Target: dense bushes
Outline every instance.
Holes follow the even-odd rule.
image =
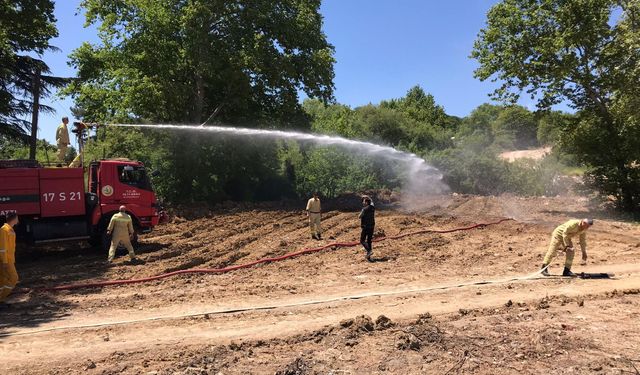
[[[504,150],[533,147],[542,144],[553,144],[560,131],[571,116],[555,112],[537,114],[518,106],[500,106],[484,104],[473,111],[468,117],[461,119],[446,115],[443,109],[435,103],[432,96],[424,93],[418,86],[409,90],[406,97],[383,102],[379,105],[369,105],[353,109],[342,105],[323,106],[319,101],[307,100],[303,106],[311,118],[313,131],[334,134],[379,142],[418,154],[440,169],[453,191],[480,194],[498,194],[506,192],[530,195],[557,194],[562,188],[556,183],[563,168],[557,157],[536,161],[527,160],[510,163],[499,158],[499,153]],[[385,185],[392,188],[399,186],[398,175],[381,177],[382,170],[368,166],[356,170],[375,173],[368,183],[372,187]],[[344,171],[357,161],[334,158]],[[345,189],[357,190],[360,179],[355,179],[341,186]],[[540,124],[544,124],[544,130],[539,130]]]
[[[444,180],[455,192],[489,195],[496,195],[508,192],[523,195],[555,195],[566,191],[567,187],[561,179],[563,166],[554,156],[547,157],[539,161],[526,159],[509,162],[498,157],[491,151],[477,153],[472,151],[457,148],[433,153],[429,159],[436,167],[444,171]]]

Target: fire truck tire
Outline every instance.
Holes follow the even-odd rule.
[[[93,236],[89,238],[88,243],[93,247],[101,247],[101,237]]]

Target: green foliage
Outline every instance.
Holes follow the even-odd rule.
[[[420,86],[413,86],[403,98],[380,102],[380,107],[392,109],[401,113],[420,124],[442,128],[446,128],[452,124],[448,121],[449,117],[445,112],[443,107],[436,104],[435,99],[431,94],[427,94]]]
[[[356,109],[357,121],[361,123],[359,127],[363,129],[365,133],[363,136],[378,143],[384,143],[396,146],[409,138],[409,129],[412,122],[406,116],[399,112],[388,108],[378,106],[368,105]]]
[[[538,142],[542,145],[555,145],[560,143],[562,132],[567,130],[576,117],[573,115],[557,111],[546,111],[541,116],[538,125],[537,136]]]
[[[521,161],[510,163],[496,156],[504,149],[531,147],[538,144],[536,137],[541,116],[519,106],[502,106],[483,104],[464,119],[456,119],[446,115],[440,106],[434,103],[432,96],[426,94],[419,88],[412,88],[406,97],[383,102],[379,105],[368,105],[354,109],[338,104],[326,106],[316,100],[306,100],[303,106],[310,116],[314,131],[341,135],[388,144],[428,157],[444,174],[446,180],[454,191],[479,194],[500,194],[506,192],[530,195],[555,194],[561,189],[553,184],[563,167],[558,161],[548,158],[541,162]],[[325,193],[334,191],[333,186],[340,186],[329,175],[338,174],[350,169],[358,160],[349,160],[345,163],[343,159],[331,156],[332,163],[309,158],[300,152],[296,166],[314,161],[313,175],[318,174],[322,177],[315,181],[313,176],[296,180],[299,193],[308,193],[314,190],[314,184]],[[369,170],[365,176],[372,176],[392,188],[399,186],[400,176],[382,171],[395,170],[392,166],[387,165]],[[357,179],[348,184],[351,190],[358,190]],[[308,169],[297,170],[298,175],[308,173]],[[321,181],[332,181],[326,189]],[[367,170],[366,166],[355,171]]]
[[[498,116],[492,126],[495,137],[495,141],[505,149],[519,149],[533,147],[538,145],[536,136],[538,125],[533,113],[521,106],[510,106],[503,109]]]
[[[471,112],[471,114],[462,120],[455,136],[459,140],[464,140],[478,151],[484,148],[490,147],[496,151],[501,150],[527,149],[541,145],[555,145],[558,141],[558,136],[567,126],[572,116],[558,111],[538,112],[532,112],[524,107],[515,105],[499,106],[501,105],[482,104]]]
[[[575,121],[562,138],[561,146],[563,150],[575,156],[577,162],[589,166],[585,176],[590,183],[599,188],[605,193],[617,198],[618,202],[625,202],[629,200],[635,203],[640,199],[640,166],[638,162],[640,158],[640,145],[638,140],[640,136],[640,126],[633,117],[628,118],[621,130],[627,140],[616,145],[616,141],[606,142],[612,138],[608,129],[602,126],[598,116],[581,115],[579,121]],[[622,159],[620,155],[628,155]],[[616,146],[623,148],[617,150]]]
[[[558,161],[548,157],[538,161],[526,159],[510,162],[498,158],[495,152],[488,151],[474,152],[467,148],[456,148],[434,153],[430,156],[429,160],[444,173],[444,179],[453,191],[472,194],[495,195],[506,193],[513,193],[521,195],[554,195],[566,191],[567,187],[559,183],[562,167]]]
[[[333,99],[333,48],[323,35],[319,0],[288,0],[273,2],[265,0],[217,1],[84,0],[81,5],[86,11],[87,23],[98,25],[100,42],[94,45],[86,43],[72,53],[71,64],[78,69],[78,79],[68,85],[64,93],[74,96],[77,115],[87,121],[107,123],[120,122],[187,123],[220,122],[249,126],[310,128],[309,121],[298,100],[299,92],[325,103]],[[153,180],[158,192],[166,199],[176,202],[276,199],[294,194],[294,184],[287,179],[278,159],[280,145],[276,142],[208,136],[200,133],[107,128],[100,129],[99,139],[87,148],[88,158],[125,157],[144,161],[150,168],[161,172],[161,177]]]
[[[640,210],[640,200],[637,162],[639,158],[638,137],[640,122],[637,114],[640,77],[640,32],[637,16],[640,11],[640,0],[577,0],[573,1],[555,0],[502,0],[489,11],[486,28],[480,32],[471,55],[481,63],[475,75],[482,80],[497,79],[503,83],[493,94],[498,98],[513,102],[525,91],[537,100],[539,107],[546,108],[566,100],[579,111],[580,124],[571,126],[563,133],[565,150],[577,155],[579,161],[589,165],[591,178],[604,194],[616,197],[619,205],[627,210]]]
[[[495,105],[487,104],[485,103],[473,110],[470,115],[464,118],[458,130],[458,136],[468,136],[474,134],[482,134],[488,137],[493,135],[493,128],[492,124],[496,121],[503,107]]]
[[[436,149],[443,149],[452,145],[451,138],[460,120],[452,116],[446,115],[443,108],[435,103],[434,97],[424,92],[422,88],[416,86],[408,91],[405,97],[382,102],[378,105],[371,104],[353,109],[343,105],[335,104],[326,106],[318,100],[305,100],[303,107],[311,117],[312,129],[317,132],[333,134],[385,144],[420,154]]]
[[[22,142],[16,142],[13,138],[0,136],[0,160],[5,159],[10,160],[25,159],[29,159],[29,147],[24,145]],[[57,147],[44,140],[37,140],[36,156],[36,160],[42,163],[47,164],[57,162]],[[69,154],[67,158],[70,162],[75,157],[76,153],[75,149],[73,147],[69,147],[68,152]]]
[[[187,2],[180,0],[151,1],[141,0],[83,0],[82,5],[86,10],[88,24],[98,23],[101,43],[96,45],[85,43],[71,55],[72,65],[78,69],[78,80],[70,85],[65,92],[74,95],[79,110],[88,121],[135,121],[203,123],[213,112],[217,114],[216,120],[238,123],[242,122],[261,123],[277,121],[282,124],[299,125],[300,107],[298,103],[298,91],[327,102],[333,98],[333,50],[321,30],[322,18],[319,12],[320,0],[286,0],[275,3],[267,0],[217,1],[196,0]]]
[[[345,192],[354,192],[385,187],[384,183],[378,180],[379,176],[373,162],[365,157],[357,156],[335,147],[322,148],[302,149],[295,143],[291,143],[287,148],[282,150],[280,156],[284,166],[288,169],[289,176],[295,184],[297,194],[302,197],[311,195],[315,191],[320,192],[323,196],[331,198]]]
[[[354,139],[361,138],[366,134],[365,124],[358,120],[356,113],[349,106],[338,104],[326,105],[319,100],[313,99],[306,99],[303,103],[303,110],[309,115],[311,122],[311,131],[318,133],[322,133],[336,135]]]
[[[201,133],[162,131],[155,130],[105,127],[99,130],[97,140],[88,143],[85,150],[86,160],[123,157],[142,161],[150,169],[159,171],[161,175],[153,180],[155,189],[164,199],[174,202],[218,202],[226,200],[273,200],[293,195],[293,192],[280,168],[277,144],[271,142],[251,141],[247,140],[243,141],[209,136]]]
[[[32,55],[40,55],[45,51],[53,48],[49,43],[50,39],[58,35],[53,14],[54,5],[52,0],[15,0],[0,2],[0,135],[17,139],[26,140],[26,133],[31,124],[25,118],[32,110],[31,94],[33,89],[34,75],[38,70],[41,74],[41,97],[45,97],[51,94],[51,90],[62,85],[65,81],[59,78],[48,76],[50,71],[47,65],[41,60],[37,59]],[[42,105],[39,109],[43,112],[53,112],[52,108]]]

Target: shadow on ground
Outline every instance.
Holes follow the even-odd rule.
[[[34,246],[18,245],[16,268],[17,267],[20,281],[13,293],[5,302],[0,304],[0,333],[13,328],[34,328],[43,323],[57,320],[69,315],[77,305],[73,302],[63,301],[59,297],[63,292],[41,292],[36,289],[67,284],[91,282],[99,280],[117,279],[119,272],[129,267],[144,267],[143,262],[136,264],[129,262],[121,262],[117,265],[111,265],[106,262],[107,255],[101,250],[84,243],[70,243],[50,246]],[[167,246],[159,243],[142,241],[136,250],[139,255],[152,254],[161,251]],[[99,288],[73,290],[73,294],[88,295],[102,292]],[[118,256],[126,256],[127,252],[123,249],[118,249]]]

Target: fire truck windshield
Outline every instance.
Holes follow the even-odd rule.
[[[139,188],[145,190],[152,190],[151,184],[144,167],[125,165],[127,166],[117,166],[118,174],[120,182],[125,184]]]

